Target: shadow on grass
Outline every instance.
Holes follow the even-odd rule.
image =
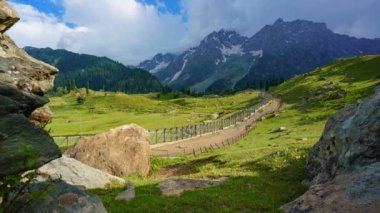
[[[211,163],[219,167],[224,165],[226,162],[222,161],[218,159],[219,155],[214,155],[216,156],[212,156],[204,158],[193,160],[186,163],[181,163],[173,165],[166,166],[159,169],[158,172],[152,174],[153,177],[168,178],[166,177],[176,176],[189,175],[194,174],[199,172],[198,168]]]
[[[298,158],[291,154],[283,153],[273,153],[257,160],[242,164],[241,167],[245,168],[252,171],[252,175],[242,176],[231,176],[226,182],[219,186],[185,192],[179,197],[166,197],[162,196],[157,186],[159,181],[155,179],[149,180],[145,183],[136,185],[136,198],[131,201],[115,201],[114,199],[117,194],[123,190],[122,188],[107,190],[92,190],[92,192],[100,196],[104,204],[109,212],[280,212],[278,207],[292,200],[303,193],[307,188],[300,183],[305,176],[304,171],[305,157]],[[305,153],[307,150],[299,150],[295,155]],[[207,158],[203,161],[209,160],[214,158]],[[194,162],[189,163],[194,165]]]

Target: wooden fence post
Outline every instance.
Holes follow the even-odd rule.
[[[156,145],[158,142],[158,129],[156,129],[155,133],[156,131],[156,138],[155,136],[156,140]]]
[[[176,140],[178,140],[178,127],[176,127]]]
[[[163,133],[164,141],[162,142],[166,142],[166,129],[165,127]]]

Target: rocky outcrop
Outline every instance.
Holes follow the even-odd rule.
[[[105,213],[107,212],[101,201],[97,196],[89,194],[84,191],[78,187],[74,186],[61,182],[55,183],[38,183],[29,185],[24,191],[22,195],[17,200],[8,212],[27,213],[54,212],[70,212],[99,213]],[[36,194],[42,195],[36,198]],[[35,197],[30,197],[34,193]]]
[[[380,92],[373,97],[363,102],[343,109],[337,112],[334,116],[330,118],[325,127],[325,130],[320,140],[312,149],[310,153],[307,165],[308,175],[308,179],[312,184],[319,183],[323,183],[331,180],[338,175],[350,172],[356,169],[380,161]]]
[[[380,208],[380,114],[380,94],[378,91],[377,94],[370,98],[355,105],[343,109],[337,112],[327,123],[323,134],[320,140],[311,150],[307,163],[308,178],[307,181],[312,185],[306,193],[294,201],[282,207],[286,212],[378,212]]]
[[[93,168],[78,161],[72,158],[69,158],[63,155],[61,158],[54,160],[49,163],[44,165],[37,170],[38,178],[36,178],[40,181],[52,181],[61,180],[69,184],[83,186],[87,189],[102,188],[106,188],[111,187],[114,185],[124,185],[125,183],[124,179],[108,174],[97,169]]]
[[[217,186],[223,183],[228,178],[224,177],[217,179],[213,180],[191,179],[172,179],[166,180],[160,183],[158,186],[161,192],[164,196],[180,196],[184,191],[205,188],[215,186]]]
[[[126,125],[116,128],[104,133],[98,134],[92,137],[87,137],[77,142],[74,147],[71,148],[65,153],[70,157],[74,158],[88,165],[117,176],[125,176],[131,173],[139,173],[146,176],[149,172],[150,166],[149,160],[150,154],[150,147],[149,143],[150,137],[149,132],[137,125],[132,124],[130,125]]]
[[[0,0],[0,182],[4,183],[2,178],[11,177],[15,182],[10,181],[8,186],[2,187],[0,198],[0,209],[6,212],[97,212],[102,213],[107,211],[98,197],[84,192],[78,187],[59,182],[55,183],[49,182],[28,184],[30,180],[25,179],[18,183],[16,177],[21,175],[25,171],[37,168],[61,156],[61,152],[50,135],[40,127],[30,122],[29,117],[40,121],[47,116],[37,117],[31,113],[49,101],[44,95],[53,85],[54,78],[59,70],[42,62],[36,60],[27,55],[23,50],[18,48],[5,32],[19,19],[16,13],[4,0]],[[3,189],[9,189],[4,193]]]
[[[50,109],[46,104],[45,106],[38,108],[31,113],[29,117],[29,120],[35,124],[35,125],[40,127],[43,128],[52,120],[52,117],[53,115]]]
[[[361,168],[349,174],[338,175],[336,178],[329,182],[321,184],[312,185],[308,191],[300,197],[288,204],[282,207],[285,212],[295,212],[299,213],[314,212],[318,212],[323,213],[327,212],[354,213],[360,212],[373,213],[377,213],[380,208],[380,194],[379,196],[380,188],[380,183],[379,179],[380,169],[380,163],[375,163],[375,164]]]
[[[30,169],[36,168],[48,162],[61,156],[61,153],[51,137],[45,131],[29,122],[28,117],[35,109],[40,107],[47,103],[48,99],[43,96],[53,85],[54,78],[57,73],[57,69],[42,62],[36,60],[26,54],[23,50],[18,48],[5,31],[11,27],[19,19],[15,11],[4,1],[0,1],[0,154],[0,177],[11,174],[17,174]]]

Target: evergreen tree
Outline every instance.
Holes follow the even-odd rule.
[[[89,81],[87,81],[86,88],[86,94],[89,95],[90,86]]]

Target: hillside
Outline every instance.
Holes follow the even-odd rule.
[[[339,109],[371,94],[375,86],[380,84],[379,68],[380,64],[380,56],[365,56],[355,58],[338,60],[306,75],[300,75],[270,90],[275,94],[282,97],[284,104],[277,117],[269,118],[259,123],[255,130],[238,143],[226,148],[215,150],[199,155],[173,159],[152,159],[152,165],[153,171],[150,177],[142,179],[133,175],[126,178],[135,182],[137,198],[130,202],[115,201],[114,196],[123,190],[122,188],[110,190],[94,190],[101,198],[109,212],[120,212],[127,208],[132,212],[141,212],[153,209],[164,212],[181,212],[185,211],[212,212],[220,211],[229,212],[280,212],[279,207],[302,194],[307,189],[301,183],[305,176],[305,160],[310,149],[320,137],[328,116]],[[215,178],[229,176],[228,181],[217,187],[185,192],[181,197],[167,198],[162,196],[157,188],[159,181],[168,177],[195,178]],[[286,131],[274,133],[272,131],[280,126],[286,127]],[[314,93],[320,91],[319,95]]]
[[[302,20],[286,21],[279,19],[274,24],[265,26],[258,32],[251,37],[240,36],[236,31],[222,30],[209,34],[195,47],[189,49],[178,55],[169,54],[163,55],[158,53],[153,59],[142,62],[139,67],[150,71],[163,83],[177,89],[188,88],[199,91],[231,89],[260,88],[275,85],[296,75],[304,73],[333,61],[338,58],[380,53],[380,39],[360,39],[335,33],[328,28],[326,24]]]
[[[44,48],[40,49],[31,47],[26,47],[25,50],[28,54],[35,58],[57,67],[60,71],[55,80],[54,85],[54,89],[61,87],[65,87],[69,89],[74,87],[81,88],[87,87],[87,83],[91,89],[96,90],[104,89],[108,91],[120,91],[130,93],[144,93],[161,91],[162,87],[156,77],[143,70],[135,68],[129,68],[120,63],[105,57],[98,57],[90,55],[73,53],[65,50],[55,50],[48,48]]]

